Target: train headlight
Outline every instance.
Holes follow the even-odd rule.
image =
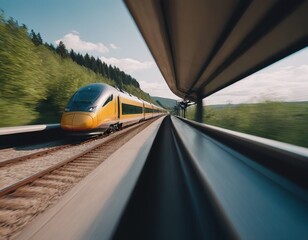
[[[94,112],[96,108],[96,106],[94,106],[89,108],[88,109],[89,112]]]
[[[70,110],[67,106],[64,110],[65,112],[69,112]]]

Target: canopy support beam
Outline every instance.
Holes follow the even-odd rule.
[[[203,120],[203,112],[202,97],[198,96],[196,103],[197,103],[195,117],[195,121],[200,122],[200,124]]]

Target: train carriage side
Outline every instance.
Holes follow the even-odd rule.
[[[168,112],[164,109],[155,105],[153,105],[153,117],[159,116],[167,113]]]
[[[135,97],[128,95],[129,94],[120,93],[119,96],[119,103],[120,121],[123,126],[133,123],[138,122],[144,119],[143,105],[143,101]]]
[[[145,119],[148,119],[153,117],[153,109],[152,104],[148,103],[149,102],[144,102],[144,109],[145,115]]]
[[[117,126],[119,123],[118,110],[118,106],[117,102],[118,100],[117,96],[117,92],[112,90],[112,91],[106,93],[104,98],[101,102],[98,109],[97,114],[98,123],[98,128],[103,129],[108,129],[108,128]]]

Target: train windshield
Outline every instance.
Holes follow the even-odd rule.
[[[77,91],[70,100],[65,110],[66,111],[90,111],[91,108],[94,107],[93,105],[95,102],[99,97],[101,93],[102,92],[96,89],[82,89],[84,90]]]
[[[96,90],[90,89],[91,90],[87,89],[86,90],[82,90],[77,92],[76,93],[73,97],[72,101],[75,102],[79,102],[94,103],[98,97],[99,97],[101,92]]]

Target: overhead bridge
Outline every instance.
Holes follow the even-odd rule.
[[[308,234],[308,184],[308,149],[225,130],[188,121],[180,118],[167,116],[159,119],[127,143],[73,189],[54,207],[40,216],[21,233],[19,239],[92,239],[305,239]]]

